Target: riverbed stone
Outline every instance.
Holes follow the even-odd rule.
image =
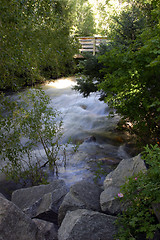
[[[64,181],[62,180],[54,180],[54,181],[47,185],[33,186],[35,187],[26,188],[17,190],[12,193],[12,201],[30,217],[33,218],[37,217],[38,218],[48,221],[52,222],[57,223],[58,215],[58,210],[63,200],[63,199],[67,192],[67,188]]]
[[[41,234],[43,234],[44,238],[44,240],[57,240],[58,238],[58,226],[57,226],[53,223],[38,219],[33,219],[33,220],[37,226]]]
[[[140,155],[139,155],[129,159],[123,159],[119,164],[115,170],[108,174],[104,181],[104,191],[101,193],[100,198],[100,203],[102,211],[108,214],[112,214],[114,215],[120,212],[125,209],[125,205],[120,203],[120,202],[117,198],[120,191],[120,187],[125,183],[127,178],[137,174],[141,171],[146,171],[146,167],[144,162],[141,158]]]
[[[115,222],[116,218],[116,217],[93,211],[84,209],[77,209],[79,210],[71,211],[67,212],[67,213],[59,229],[58,234],[58,239],[61,240],[99,240],[97,239],[104,240],[111,240],[115,239],[113,237],[116,232]]]
[[[44,239],[43,235],[39,232],[38,228],[34,222],[26,215],[13,203],[6,199],[2,197],[0,197],[0,240],[44,240]]]
[[[85,137],[84,142],[88,142],[88,143],[92,142],[96,142],[96,137],[94,136],[90,136],[86,138]]]
[[[101,188],[97,185],[93,183],[88,182],[88,181],[83,180],[79,182],[78,182],[71,186],[70,190],[66,195],[59,209],[58,216],[58,220],[59,224],[61,223],[67,212],[68,211],[79,209],[87,209],[96,211],[100,211],[100,202],[99,204],[100,197],[100,193],[102,192]]]

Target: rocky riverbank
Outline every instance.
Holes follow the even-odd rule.
[[[55,180],[49,184],[31,187],[17,190],[12,193],[11,201],[7,200],[1,193],[0,198],[0,239],[3,240],[80,240],[113,240],[117,230],[115,225],[116,215],[124,209],[124,204],[123,207],[117,197],[120,190],[120,186],[126,181],[126,177],[129,177],[141,171],[146,171],[145,162],[138,156],[128,159],[122,160],[115,170],[114,170],[106,176],[103,186],[99,186],[95,184],[84,181],[77,182],[68,189],[64,181],[62,180]],[[160,238],[154,238],[157,240]]]

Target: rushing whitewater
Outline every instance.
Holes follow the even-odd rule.
[[[98,100],[98,95],[95,93],[86,98],[81,94],[73,90],[73,87],[76,83],[75,78],[64,78],[45,84],[42,88],[51,99],[51,106],[61,112],[61,116],[63,120],[63,131],[64,133],[62,143],[66,144],[70,138],[71,142],[67,148],[67,163],[66,168],[59,166],[59,177],[65,180],[68,185],[80,180],[85,179],[92,181],[96,175],[97,170],[103,166],[103,170],[106,170],[106,174],[112,169],[112,165],[119,162],[123,158],[127,158],[128,156],[121,144],[116,141],[116,136],[113,131],[119,119],[118,115],[113,118],[107,118],[109,111],[107,104]],[[74,143],[78,143],[79,145],[78,151],[74,152],[73,150],[75,147]],[[53,176],[51,172],[49,179],[52,180]]]

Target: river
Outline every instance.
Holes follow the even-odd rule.
[[[116,114],[114,118],[106,118],[109,114],[109,108],[106,103],[98,100],[99,96],[97,93],[93,93],[88,97],[84,99],[83,95],[73,89],[73,87],[76,83],[75,77],[63,78],[49,83],[42,86],[42,88],[51,99],[51,103],[52,107],[60,111],[63,121],[63,126],[64,130],[63,141],[64,145],[70,137],[73,143],[78,143],[79,145],[77,152],[73,154],[71,151],[75,146],[70,143],[68,147],[67,164],[66,168],[62,167],[59,167],[59,177],[65,180],[68,186],[77,181],[84,179],[91,181],[95,179],[101,183],[104,179],[102,172],[109,173],[113,168],[121,159],[130,157],[125,150],[125,144],[114,130],[120,118]],[[50,180],[54,177],[50,174]]]
[[[117,114],[112,118],[108,118],[109,112],[109,108],[106,103],[99,101],[99,93],[93,93],[88,97],[84,99],[83,95],[72,89],[76,82],[76,77],[64,78],[41,85],[41,87],[51,99],[51,107],[61,112],[61,117],[63,120],[63,131],[62,144],[65,145],[71,138],[71,142],[66,146],[66,168],[63,164],[63,155],[60,151],[58,169],[59,173],[58,177],[65,180],[67,186],[70,186],[76,182],[81,180],[94,181],[101,185],[106,175],[115,168],[120,161],[125,158],[130,158],[129,154],[125,150],[125,140],[114,130],[120,118]],[[0,191],[6,193],[6,187],[11,191],[18,187],[1,179],[0,184]],[[48,182],[52,181],[56,176],[46,166],[45,170],[48,175]],[[40,153],[40,157],[46,162],[44,149],[42,148],[35,150],[35,156]]]

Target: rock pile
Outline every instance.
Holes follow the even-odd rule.
[[[120,186],[125,182],[126,178],[140,171],[146,171],[145,163],[141,159],[139,155],[135,157],[127,160],[122,160],[115,170],[108,174],[104,182],[103,189],[93,183],[86,182],[84,180],[75,184],[68,190],[63,180],[56,180],[47,185],[43,185],[17,190],[13,192],[11,201],[8,200],[0,193],[0,240],[113,240],[116,232],[115,220],[117,219],[116,214],[120,212],[125,206],[121,206],[118,200],[115,198],[120,190]]]

